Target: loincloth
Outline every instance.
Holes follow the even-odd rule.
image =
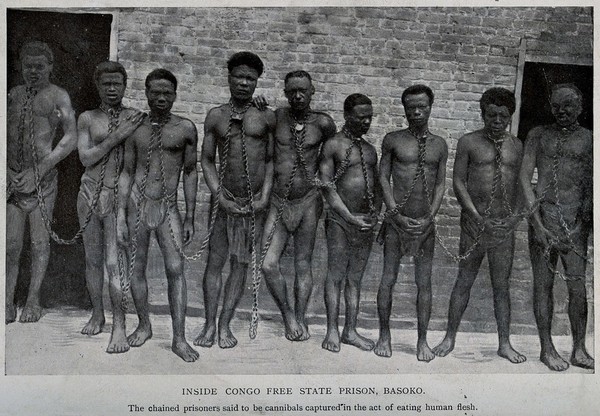
[[[320,193],[316,187],[313,188],[303,196],[299,198],[286,200],[282,197],[273,192],[271,202],[277,211],[283,206],[281,220],[288,232],[292,232],[296,230],[302,221],[304,217],[318,202],[314,202],[320,199]]]
[[[260,255],[260,245],[265,217],[265,211],[255,213],[255,220],[254,245],[252,238],[252,216],[249,212],[248,215],[230,215],[220,208],[216,221],[225,221],[229,250],[229,255],[237,257],[238,263],[250,263],[252,260],[253,246],[258,250],[258,255]],[[223,195],[228,199],[235,202],[240,206],[244,206],[250,204],[250,199],[246,197],[237,197],[223,187]]]
[[[514,236],[514,230],[509,231],[503,235],[493,234],[486,230],[482,231],[483,225],[476,220],[475,217],[465,210],[462,210],[460,220],[461,234],[461,238],[467,237],[470,240],[468,244],[474,244],[476,241],[480,247],[485,250],[491,249],[507,243],[512,244]],[[502,218],[497,218],[498,220],[502,220]]]
[[[78,198],[78,208],[80,212],[80,215],[87,215],[87,211],[92,208],[93,200],[99,184],[99,182],[91,177],[86,173],[84,173],[81,179],[81,183]],[[116,204],[115,189],[102,184],[99,196],[95,206],[93,209],[93,213],[100,218],[104,218],[110,214],[115,213]]]
[[[400,251],[402,255],[413,256],[417,256],[421,254],[421,248],[425,242],[434,236],[434,226],[433,222],[421,233],[416,235],[410,234],[403,229],[397,222],[390,218],[387,218],[383,221],[381,229],[377,237],[378,244],[384,244],[386,236],[388,232],[394,232],[398,235],[400,246]]]
[[[339,214],[333,210],[327,210],[326,221],[327,227],[332,222],[340,226],[343,230],[348,244],[351,248],[370,247],[374,236],[373,229],[365,230],[364,231],[355,225],[349,223]]]
[[[139,213],[140,223],[149,229],[155,229],[163,224],[170,212],[177,213],[177,209],[176,192],[174,192],[164,198],[158,199],[154,199],[142,194],[138,186],[134,182],[131,192],[130,197]]]
[[[12,204],[28,214],[34,211],[38,206],[38,195],[36,190],[30,193],[23,193],[13,190],[12,189],[7,200],[7,204]],[[51,169],[42,179],[40,183],[41,193],[45,200],[54,200],[57,193],[57,184],[58,182],[56,169]]]

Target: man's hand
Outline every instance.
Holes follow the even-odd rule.
[[[264,200],[261,198],[257,200],[254,200],[252,203],[253,210],[256,212],[259,212],[265,210],[267,207],[269,203],[269,200]]]
[[[116,130],[115,129],[115,134],[119,135],[121,141],[126,139],[142,124],[144,120],[147,116],[147,114],[139,110],[135,110],[136,112],[129,115],[120,121],[118,126]]]
[[[117,243],[123,247],[127,247],[129,242],[129,236],[128,227],[125,214],[120,212],[119,212],[117,216]]]
[[[373,228],[377,223],[377,219],[368,214],[359,214],[355,215],[352,215],[352,217],[348,219],[348,222],[355,225],[362,231],[367,231]]]
[[[191,242],[195,232],[193,220],[189,219],[184,220],[183,229],[183,242],[184,246],[186,246]]]
[[[400,214],[393,217],[394,221],[409,235],[418,235],[422,233],[424,229],[422,219],[416,219],[404,216]]]
[[[253,98],[253,104],[257,109],[261,111],[265,111],[268,107],[269,103],[267,99],[262,95],[258,95]]]
[[[222,196],[221,196],[219,200],[219,206],[227,213],[231,215],[247,215],[249,212],[249,207],[243,207],[235,202],[228,199]]]
[[[32,167],[22,172],[16,173],[13,177],[14,189],[19,192],[27,194],[28,193],[32,193],[35,189],[35,176]]]
[[[537,221],[533,221],[534,235],[534,239],[544,247],[548,247],[551,241],[555,241],[557,240],[556,236],[541,224]]]

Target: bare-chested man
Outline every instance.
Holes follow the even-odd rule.
[[[268,205],[272,185],[273,171],[272,157],[275,114],[270,110],[261,111],[252,105],[252,97],[263,70],[263,63],[258,56],[250,52],[240,52],[231,56],[228,62],[228,81],[231,97],[229,103],[210,110],[205,120],[201,162],[206,182],[212,194],[212,204],[218,204],[218,210],[210,238],[208,259],[203,282],[205,313],[205,324],[193,344],[211,348],[217,335],[220,348],[232,348],[238,343],[231,331],[230,323],[243,292],[249,263],[257,262],[260,250],[260,235],[264,221],[264,211]],[[217,328],[217,312],[222,283],[221,272],[228,258],[230,262],[230,274],[225,284],[224,300]],[[216,166],[217,149],[219,156],[219,170]]]
[[[566,370],[569,365],[556,351],[551,336],[553,313],[553,293],[554,277],[558,259],[562,261],[569,297],[568,313],[573,339],[573,349],[570,359],[572,365],[590,369],[594,369],[594,359],[586,352],[585,341],[588,311],[585,281],[588,237],[592,227],[592,189],[593,139],[592,132],[578,125],[578,118],[582,111],[582,95],[578,88],[571,84],[554,85],[551,97],[551,110],[556,120],[555,124],[535,128],[530,131],[526,141],[520,180],[527,203],[534,211],[530,221],[529,244],[534,280],[534,309],[541,345],[540,360],[551,369],[557,371]],[[533,172],[537,167],[538,179],[535,192],[531,183]]]
[[[321,194],[315,185],[315,176],[318,166],[318,155],[322,143],[335,134],[335,125],[331,117],[324,113],[313,111],[310,106],[312,97],[315,91],[310,75],[304,71],[295,71],[287,74],[285,80],[285,94],[291,107],[276,110],[277,124],[275,138],[274,161],[274,185],[269,212],[266,221],[263,236],[262,246],[269,245],[263,264],[266,283],[282,314],[285,326],[285,335],[290,340],[307,340],[310,336],[305,315],[313,284],[311,265],[318,221],[321,215],[323,206]],[[293,308],[288,304],[286,279],[280,272],[280,258],[290,235],[294,236],[294,251],[295,271],[294,294],[295,304]]]
[[[380,235],[380,241],[384,243],[384,269],[377,297],[380,326],[380,336],[374,351],[379,356],[388,357],[392,355],[389,321],[391,312],[393,289],[398,277],[400,260],[403,255],[414,256],[415,270],[415,280],[417,287],[417,319],[418,327],[417,358],[421,361],[431,361],[434,356],[426,340],[431,311],[432,296],[431,281],[435,236],[433,220],[439,209],[444,195],[446,165],[448,150],[444,139],[429,132],[428,123],[434,98],[432,90],[424,85],[415,85],[406,89],[401,96],[409,128],[390,133],[383,139],[380,178],[384,199],[389,213],[384,221]],[[391,175],[393,186],[390,182]]]
[[[327,332],[321,348],[334,352],[340,351],[340,342],[351,345],[366,351],[373,349],[374,342],[358,334],[356,329],[362,278],[365,271],[374,237],[373,228],[377,223],[382,201],[377,170],[377,157],[376,148],[362,137],[369,131],[373,115],[372,102],[366,95],[355,93],[346,98],[344,104],[344,113],[345,123],[341,131],[323,144],[322,155],[319,168],[322,182],[333,185],[324,187],[324,193],[329,206],[326,222],[326,229],[328,252],[328,270],[325,285],[325,301],[327,313]],[[343,285],[346,307],[344,327],[340,338],[338,326],[340,292]]]
[[[199,355],[185,340],[185,316],[187,304],[186,281],[184,277],[183,246],[190,242],[194,233],[194,218],[197,187],[196,153],[197,143],[197,132],[194,122],[170,113],[176,97],[177,79],[172,73],[164,69],[155,69],[145,79],[146,95],[150,109],[149,115],[125,143],[124,164],[119,183],[117,230],[118,243],[125,246],[129,243],[133,269],[130,275],[132,293],[139,320],[138,328],[128,337],[129,346],[136,347],[143,345],[152,335],[149,312],[146,268],[150,236],[153,230],[163,255],[168,287],[168,296],[172,320],[173,332],[172,351],[186,362],[195,361]],[[183,187],[186,211],[183,223],[177,206],[177,191],[180,174],[183,169]]]
[[[63,89],[51,83],[49,78],[53,68],[53,53],[45,42],[31,42],[24,45],[19,53],[22,73],[25,84],[12,88],[8,96],[7,129],[7,168],[6,245],[6,290],[5,323],[15,322],[17,313],[14,297],[25,230],[25,222],[29,219],[31,242],[31,280],[26,304],[20,316],[20,322],[36,322],[41,318],[40,289],[48,266],[50,251],[49,232],[57,190],[57,174],[56,165],[75,149],[77,142],[76,121],[68,93]],[[53,147],[56,130],[60,126],[64,133],[57,145]]]
[[[93,307],[92,316],[81,332],[90,336],[101,332],[105,321],[103,305],[103,270],[105,265],[108,275],[110,296],[113,307],[113,321],[111,338],[107,350],[110,353],[126,352],[129,348],[125,333],[125,315],[121,307],[123,276],[119,272],[116,227],[116,206],[119,173],[121,173],[123,160],[123,143],[135,130],[145,118],[145,113],[122,107],[122,102],[127,82],[127,73],[120,63],[109,61],[98,64],[94,74],[94,79],[101,101],[100,108],[82,113],[78,121],[78,147],[80,159],[86,169],[82,177],[78,201],[78,209],[80,225],[86,227],[83,236],[86,258],[86,283]]]
[[[459,247],[460,262],[458,276],[450,298],[447,332],[444,339],[433,351],[437,356],[445,356],[453,350],[457,331],[463,314],[467,306],[471,289],[479,270],[483,257],[487,254],[492,285],[499,342],[498,355],[514,363],[522,363],[527,359],[510,345],[510,310],[509,279],[511,275],[514,252],[514,230],[520,218],[518,210],[520,205],[517,181],[523,153],[521,141],[505,131],[515,110],[515,99],[513,93],[503,88],[491,88],[482,95],[480,102],[484,128],[461,137],[458,142],[454,166],[453,181],[454,190],[461,208],[461,233]]]

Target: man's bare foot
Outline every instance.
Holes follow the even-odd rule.
[[[41,306],[37,305],[30,306],[26,305],[21,313],[19,321],[22,323],[38,322],[42,315],[42,310]]]
[[[10,323],[15,322],[17,314],[17,310],[16,306],[14,304],[10,305],[6,305],[5,308],[5,324],[9,324]]]
[[[454,348],[455,342],[454,338],[452,338],[447,335],[440,344],[433,348],[433,350],[432,350],[435,355],[440,357],[444,357],[450,353]]]
[[[190,346],[185,339],[177,340],[174,339],[172,343],[172,351],[178,356],[187,362],[192,362],[196,361],[199,357],[199,353]]]
[[[116,328],[113,323],[113,329],[110,340],[108,346],[106,350],[107,353],[122,353],[127,352],[130,348],[124,329],[125,328]]]
[[[197,338],[193,341],[194,345],[206,348],[209,348],[213,346],[215,340],[216,328],[215,324],[209,325],[206,322]]]
[[[310,334],[308,327],[309,326],[305,323],[300,322],[299,324],[301,329],[301,335],[295,340],[300,341],[304,341],[309,339],[311,335]]]
[[[302,335],[302,328],[298,323],[295,318],[292,317],[288,319],[284,317],[285,329],[285,335],[287,339],[291,341],[295,341],[299,339]]]
[[[147,326],[139,326],[132,334],[127,337],[128,344],[132,347],[139,347],[143,345],[148,339],[152,338],[152,332],[151,327]]]
[[[422,341],[424,342],[418,342],[417,345],[417,357],[418,361],[420,361],[429,362],[435,358],[435,355],[428,345],[426,341]]]
[[[526,361],[526,357],[515,350],[511,345],[507,343],[507,344],[500,346],[497,352],[499,356],[505,358],[513,363],[522,363]]]
[[[322,343],[322,348],[332,352],[340,352],[340,339],[338,330],[328,330],[325,338]]]
[[[100,315],[92,314],[92,316],[90,319],[82,329],[80,333],[87,335],[95,335],[101,332],[105,322],[104,314]]]
[[[229,328],[219,329],[219,339],[218,343],[220,348],[232,348],[236,346],[238,341],[237,340],[233,335],[230,329]]]
[[[549,368],[554,371],[564,371],[568,369],[569,365],[555,350],[548,352],[542,352],[540,355],[540,360]]]
[[[588,369],[594,369],[594,360],[587,352],[584,348],[580,348],[573,351],[570,361],[572,365],[583,368]]]
[[[360,335],[354,330],[350,331],[345,331],[342,333],[341,342],[345,344],[352,345],[360,349],[365,351],[369,351],[373,350],[375,343],[369,339],[366,338]]]
[[[382,357],[391,357],[392,355],[391,342],[391,338],[389,332],[386,334],[381,334],[374,348],[375,354]]]

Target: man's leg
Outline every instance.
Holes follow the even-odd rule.
[[[434,252],[435,238],[434,232],[432,232],[423,243],[421,247],[422,253],[420,256],[416,256],[414,260],[415,264],[415,280],[417,287],[417,298],[416,303],[418,328],[417,357],[418,360],[428,362],[434,359],[435,355],[428,345],[427,340],[427,332],[430,319],[432,304],[432,287],[431,283],[432,267],[432,261]]]
[[[176,207],[170,207],[164,222],[159,226],[156,233],[158,243],[161,249],[163,256],[168,286],[168,295],[173,332],[172,351],[186,362],[194,362],[199,356],[198,352],[189,345],[185,337],[185,320],[187,305],[187,292],[186,281],[184,275],[184,270],[183,257],[176,247],[183,248],[183,228],[180,216]]]
[[[488,251],[488,259],[494,299],[494,308],[498,331],[499,342],[498,355],[509,360],[511,363],[521,363],[526,361],[526,357],[515,350],[512,346],[509,339],[511,314],[510,301],[509,281],[511,274],[514,255],[514,235],[506,241]]]
[[[27,214],[14,205],[10,203],[6,205],[6,222],[11,225],[6,227],[6,293],[5,316],[5,323],[7,324],[15,321],[17,312],[14,302],[14,295],[18,277],[21,252],[22,251],[25,225]]]
[[[127,272],[127,256],[123,255],[123,277],[119,268],[119,248],[117,243],[116,224],[114,213],[103,219],[104,229],[104,242],[105,262],[109,283],[109,292],[112,305],[113,319],[111,337],[106,351],[109,353],[121,353],[129,350],[129,346],[126,335],[125,322],[125,312],[123,308],[123,298],[125,295],[122,290],[121,279],[124,279]]]
[[[103,244],[106,244],[106,235],[103,231],[103,221],[93,214],[82,236],[85,250],[86,270],[85,278],[86,280],[86,285],[92,305],[92,316],[81,331],[82,334],[93,335],[100,333],[105,322],[103,303],[103,269],[105,256]],[[80,195],[78,198],[78,212],[80,225],[83,225],[87,212],[90,208],[85,200]],[[105,257],[108,258],[108,252]]]
[[[146,277],[146,269],[150,235],[151,231],[141,222],[136,233],[135,227],[137,210],[134,203],[130,201],[128,209],[128,224],[130,244],[135,240],[135,258],[133,258],[133,250],[129,254],[129,260],[126,266],[128,274],[133,260],[133,270],[130,277],[131,290],[139,321],[138,325],[134,332],[127,337],[129,345],[133,347],[139,347],[152,337],[152,330],[149,316],[148,291]]]
[[[218,308],[218,304],[221,291],[222,279],[221,274],[229,251],[226,228],[226,216],[220,213],[217,217],[209,243],[208,250],[208,257],[203,280],[203,294],[205,313],[205,323],[200,333],[194,341],[194,345],[210,348],[214,343],[216,332],[216,321]]]
[[[287,299],[287,286],[285,278],[281,274],[279,262],[289,236],[285,227],[280,220],[276,225],[275,231],[266,254],[262,267],[266,283],[269,290],[282,314],[285,327],[285,335],[288,340],[298,340],[303,334],[302,329],[296,319]],[[263,237],[261,247],[265,247],[268,242],[269,236],[276,218],[277,210],[272,204],[265,222],[263,232]]]
[[[230,274],[225,284],[223,305],[219,319],[218,329],[219,345],[222,348],[231,348],[237,345],[237,340],[233,335],[230,328],[230,323],[233,317],[236,308],[242,295],[245,286],[248,264],[239,262],[236,256],[231,256],[230,261]]]
[[[529,229],[529,247],[533,276],[533,299],[534,313],[539,334],[541,347],[540,360],[553,371],[563,371],[568,369],[569,365],[557,352],[553,343],[551,335],[551,330],[554,307],[553,293],[554,275],[552,271],[556,267],[558,256],[555,250],[550,251],[549,259],[544,258],[544,249],[540,244],[533,240],[533,230]]]
[[[374,347],[374,342],[358,334],[356,330],[357,324],[357,318],[359,310],[361,285],[362,279],[368,262],[373,240],[371,236],[369,239],[364,241],[364,245],[353,248],[350,252],[346,283],[344,292],[346,309],[345,316],[345,323],[341,339],[341,343],[352,345],[364,351],[371,351]]]
[[[310,335],[306,319],[306,311],[312,290],[313,286],[312,265],[312,258],[315,242],[318,222],[321,215],[323,202],[319,196],[308,209],[294,235],[294,259],[296,276],[295,277],[295,312],[296,320],[301,327],[302,333],[298,340],[303,341],[309,339]]]
[[[328,268],[325,283],[324,294],[327,317],[327,332],[324,340],[322,343],[322,348],[334,352],[339,352],[340,348],[340,336],[338,327],[340,292],[341,286],[346,277],[350,252],[344,231],[339,224],[328,219],[326,227],[326,233],[328,253]]]
[[[39,205],[31,213],[29,217],[30,225],[32,265],[31,274],[31,280],[26,304],[20,316],[20,322],[36,322],[41,318],[42,310],[40,303],[40,290],[48,266],[50,254],[50,237],[43,220]],[[45,197],[45,213],[48,219],[52,219],[54,205],[56,196],[56,188]]]
[[[434,354],[441,357],[445,356],[454,349],[456,335],[464,312],[468,304],[471,289],[476,277],[486,251],[478,247],[473,250],[468,258],[459,262],[459,269],[457,278],[450,299],[448,317],[448,325],[445,337],[440,344],[433,349]],[[473,243],[473,240],[462,231],[460,239],[460,245],[459,252],[462,256]]]
[[[391,344],[391,338],[389,322],[392,308],[392,298],[394,286],[397,280],[400,262],[402,255],[399,237],[396,231],[394,231],[390,225],[386,225],[387,228],[384,243],[384,263],[382,276],[377,296],[377,304],[380,330],[379,333],[379,338],[374,349],[376,355],[384,357],[391,357],[392,353]]]
[[[572,365],[588,369],[594,369],[594,359],[588,353],[585,346],[585,338],[587,327],[587,321],[588,309],[585,282],[584,277],[576,280],[568,280],[567,284],[569,296],[569,300],[568,313],[570,321],[573,340],[573,351],[570,360]]]

